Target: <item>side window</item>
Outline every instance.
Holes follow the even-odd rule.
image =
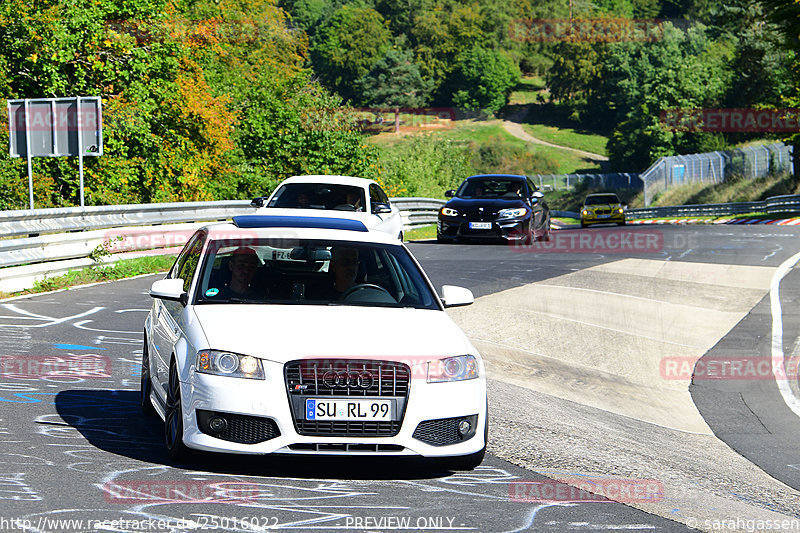
[[[371,209],[375,210],[375,204],[381,202],[378,192],[378,187],[374,184],[370,184],[369,188],[370,200]]]
[[[378,194],[381,199],[381,202],[389,204],[389,199],[385,192],[378,186],[376,186]]]
[[[538,188],[533,181],[529,178],[528,177],[527,181],[529,189],[529,195],[538,190]]]
[[[176,264],[170,277],[175,278],[180,278],[184,280],[184,291],[188,291],[191,285],[192,279],[198,265],[205,237],[205,233],[197,233],[192,238],[181,253],[176,262]]]

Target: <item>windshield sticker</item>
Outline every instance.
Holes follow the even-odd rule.
[[[210,288],[205,292],[205,296],[210,297],[216,296],[219,292],[219,289],[215,288]]]

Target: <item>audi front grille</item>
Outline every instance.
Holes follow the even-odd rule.
[[[396,435],[400,430],[409,392],[411,372],[409,366],[401,362],[370,360],[342,360],[311,359],[288,362],[284,368],[285,380],[295,427],[298,434],[309,436],[371,436],[380,437]],[[310,398],[341,399],[370,398],[394,400],[395,420],[388,421],[306,420],[305,400]]]

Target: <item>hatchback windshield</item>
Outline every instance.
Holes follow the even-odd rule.
[[[463,182],[455,195],[462,198],[519,198],[524,195],[524,181],[515,179],[496,179],[473,179]]]
[[[289,183],[284,185],[279,188],[269,202],[268,207],[285,208],[330,209],[353,211],[363,211],[365,204],[364,191],[361,187],[339,184]]]
[[[360,305],[390,307],[411,307],[425,309],[439,309],[433,291],[406,250],[399,246],[357,242],[287,239],[245,240],[219,240],[210,242],[206,251],[196,298],[197,304],[218,303],[275,303],[325,305]]]
[[[594,205],[615,204],[619,204],[620,202],[619,198],[613,194],[608,194],[604,195],[595,195],[586,197],[584,205]]]

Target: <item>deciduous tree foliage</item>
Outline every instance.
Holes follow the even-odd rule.
[[[390,47],[391,33],[386,22],[378,12],[371,8],[346,5],[336,11],[321,28],[311,49],[312,59],[316,72],[327,86],[335,90],[344,97],[359,99],[355,92],[356,82],[370,71],[377,61],[383,57]]]
[[[5,98],[101,95],[104,107],[104,156],[86,160],[86,191],[88,204],[240,198],[264,194],[279,180],[292,173],[323,172],[375,173],[373,151],[365,147],[360,136],[334,111],[342,102],[317,85],[306,65],[308,43],[305,34],[290,27],[286,13],[269,0],[60,0],[42,4],[11,0],[0,3],[0,90]],[[34,160],[36,206],[77,204],[77,161],[68,158],[40,159]],[[3,158],[0,169],[0,208],[24,207],[26,195],[6,193],[26,189],[25,162]]]

